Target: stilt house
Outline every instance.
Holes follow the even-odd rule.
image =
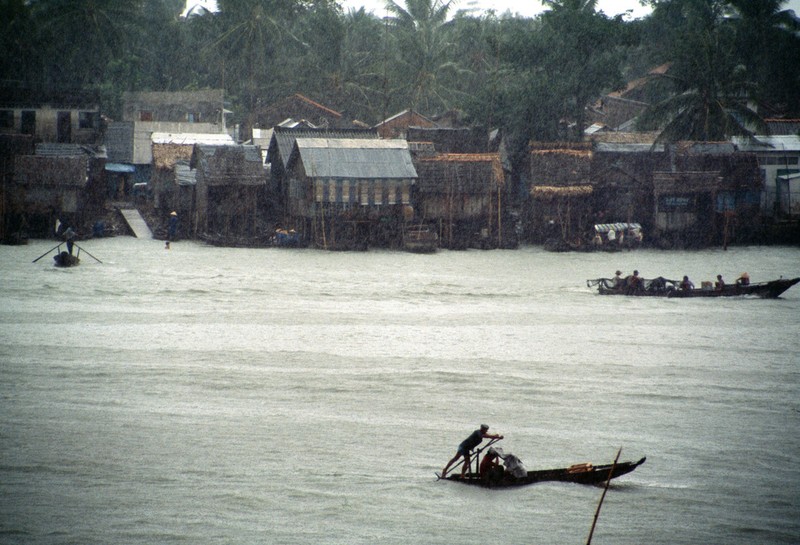
[[[325,249],[366,249],[369,245],[393,247],[401,244],[403,223],[411,203],[411,191],[417,175],[405,140],[322,138],[296,138],[287,166],[289,227],[301,233],[307,241]]]
[[[532,143],[530,154],[530,208],[526,215],[531,228],[530,235],[534,242],[543,242],[554,249],[564,246],[580,245],[590,238],[590,229],[593,224],[591,211],[593,188],[591,184],[591,167],[593,154],[590,142],[582,143]]]
[[[151,135],[152,147],[152,174],[149,186],[152,194],[154,208],[162,214],[165,220],[170,212],[176,211],[181,218],[192,218],[195,214],[195,205],[194,184],[179,183],[176,167],[179,163],[188,164],[191,160],[195,145],[200,144],[210,146],[222,146],[235,144],[231,136],[223,133],[202,134],[198,133],[162,133],[156,132]]]
[[[257,239],[267,234],[266,227],[260,223],[259,203],[263,201],[263,191],[265,183],[265,173],[259,146],[240,145],[217,146],[195,144],[189,167],[196,170],[196,213],[191,222],[190,230],[210,240],[235,244]]]
[[[508,230],[513,228],[507,214],[508,197],[504,194],[506,176],[498,153],[444,153],[430,156],[418,156],[414,162],[419,176],[415,194],[416,209],[414,222],[435,225],[439,233],[440,245],[450,248],[462,248],[473,247],[490,248],[505,247],[514,240]]]
[[[711,143],[690,142],[670,145],[668,149],[669,170],[653,172],[653,179],[655,207],[654,222],[657,233],[665,245],[695,246],[726,245],[730,242],[752,240],[760,223],[760,201],[764,184],[755,154],[737,152],[732,143]]]
[[[104,148],[67,144],[43,144],[36,144],[36,155],[22,155],[15,158],[14,181],[21,194],[31,236],[38,237],[51,237],[57,220],[66,226],[71,225],[79,234],[91,232],[91,225],[102,213],[105,195],[104,166],[106,156]]]

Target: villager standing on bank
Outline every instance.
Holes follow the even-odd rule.
[[[176,211],[172,211],[170,214],[168,229],[168,241],[174,241],[176,238],[178,226],[178,216]]]
[[[445,477],[449,469],[459,458],[464,457],[461,474],[463,478],[469,465],[471,450],[478,446],[484,438],[495,439],[503,439],[503,435],[493,435],[488,433],[489,426],[483,423],[480,428],[474,431],[468,438],[461,442],[457,449],[457,453],[447,464],[442,471],[441,478]]]

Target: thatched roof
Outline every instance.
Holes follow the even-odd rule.
[[[198,183],[202,181],[206,184],[215,186],[262,185],[266,183],[266,177],[261,158],[260,148],[256,146],[242,145],[212,146],[197,144],[194,148],[190,163],[191,168],[196,169]]]
[[[18,183],[29,187],[80,188],[85,187],[88,181],[88,156],[61,157],[51,156],[30,155],[15,157],[14,180]]]
[[[417,185],[422,192],[437,193],[454,192],[468,194],[483,194],[505,184],[505,177],[499,153],[481,153],[479,154],[442,154],[431,157],[421,157],[415,162],[419,176]]]
[[[190,161],[195,144],[216,145],[231,145],[235,142],[230,135],[223,133],[167,133],[155,132],[151,135],[153,163],[154,168],[171,170],[178,161]]]
[[[593,154],[590,143],[568,143],[570,144],[536,145],[530,152],[530,173],[532,185],[548,185],[569,186],[589,184],[590,179],[591,165]]]

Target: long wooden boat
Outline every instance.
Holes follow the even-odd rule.
[[[467,473],[463,478],[457,472],[444,478],[445,480],[489,488],[508,488],[553,481],[597,485],[630,473],[645,462],[647,457],[643,457],[635,462],[627,461],[614,464],[594,465],[588,463],[576,464],[566,468],[528,471],[527,476],[518,478],[506,473],[498,474],[482,477],[475,473]]]
[[[680,282],[661,277],[653,279],[644,279],[636,286],[616,286],[613,279],[603,278],[591,280],[587,280],[587,286],[592,287],[596,286],[600,295],[646,296],[678,298],[751,296],[768,299],[778,298],[787,290],[799,282],[800,277],[791,279],[782,279],[744,285],[738,284],[730,284],[720,288],[706,288],[680,289]]]

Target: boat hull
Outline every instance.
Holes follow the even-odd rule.
[[[597,284],[599,295],[612,295],[658,297],[681,298],[710,297],[727,297],[750,296],[768,299],[778,298],[791,287],[800,282],[800,278],[793,279],[780,279],[766,282],[743,285],[734,284],[725,286],[721,289],[694,289],[684,290],[678,289],[673,281],[657,284],[658,287],[654,287],[653,281],[646,281],[644,288],[631,289],[627,288],[614,288],[612,279],[600,279],[588,282]]]
[[[606,483],[610,479],[614,479],[627,474],[633,471],[645,462],[646,456],[635,462],[625,462],[595,466],[588,464],[578,464],[569,468],[529,471],[526,477],[518,478],[505,474],[487,478],[483,478],[474,473],[469,473],[463,478],[458,474],[449,475],[445,480],[489,488],[507,488],[523,486],[544,482],[567,482],[581,484],[597,485]]]
[[[80,263],[80,259],[76,256],[72,255],[65,251],[63,251],[53,256],[54,262],[55,267],[69,267],[76,266]]]

